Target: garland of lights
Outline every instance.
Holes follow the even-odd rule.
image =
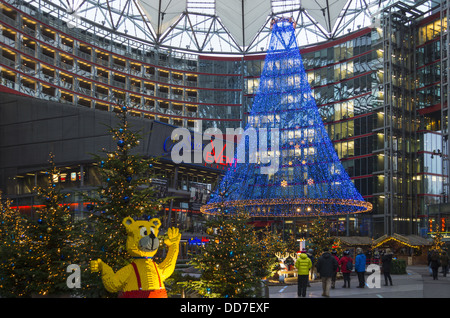
[[[275,216],[318,216],[328,212],[328,214],[338,215],[352,213],[361,213],[370,211],[372,207],[370,203],[363,201],[339,199],[319,199],[296,198],[292,199],[269,199],[228,201],[212,203],[205,205],[201,207],[201,213],[213,215],[222,212],[228,213],[231,212],[230,208],[243,208],[252,216],[266,217]],[[275,205],[276,209],[271,208]],[[342,207],[338,210],[336,207]]]
[[[341,163],[323,123],[310,87],[296,40],[294,29],[291,22],[285,19],[281,19],[272,23],[272,34],[257,93],[254,98],[252,110],[249,114],[246,129],[252,128],[256,130],[265,129],[268,133],[262,145],[268,145],[267,150],[272,161],[277,159],[278,167],[270,174],[262,174],[260,169],[273,163],[251,162],[248,150],[255,149],[261,154],[261,138],[241,138],[236,151],[247,155],[245,162],[235,161],[211,196],[207,204],[200,209],[204,214],[215,215],[223,213],[232,215],[243,209],[252,217],[273,217],[282,216],[303,217],[321,215],[337,215],[367,212],[372,210],[372,205],[364,200],[353,184]],[[270,131],[277,129],[279,134],[271,134]]]
[[[371,248],[373,249],[377,248],[382,245],[390,241],[394,241],[401,244],[411,248],[419,249],[422,247],[420,246],[412,245],[400,240],[393,237],[389,237],[375,245]]]

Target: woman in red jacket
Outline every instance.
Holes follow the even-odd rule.
[[[344,283],[343,288],[350,288],[350,275],[353,269],[353,259],[348,255],[350,254],[348,250],[347,250],[343,252],[344,256],[340,259],[339,264],[341,271],[343,275]]]

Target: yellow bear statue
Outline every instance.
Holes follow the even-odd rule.
[[[92,272],[100,272],[102,277],[103,284],[108,291],[113,293],[120,292],[119,297],[124,298],[167,298],[167,293],[164,285],[164,281],[171,276],[175,268],[179,250],[179,244],[181,237],[178,228],[168,228],[168,237],[164,242],[168,247],[168,252],[166,257],[162,263],[156,264],[152,258],[156,253],[160,245],[158,234],[161,223],[159,219],[155,218],[148,221],[135,221],[130,217],[126,217],[122,223],[126,227],[127,235],[126,249],[135,261],[114,273],[113,269],[100,259],[91,262],[90,267]]]

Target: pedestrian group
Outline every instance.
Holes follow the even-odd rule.
[[[343,252],[343,256],[339,258],[335,249],[330,252],[328,248],[324,248],[322,255],[318,259],[315,267],[321,278],[323,291],[322,296],[329,297],[330,289],[334,289],[336,280],[337,273],[342,273],[344,283],[342,288],[350,288],[350,275],[353,270],[357,273],[358,283],[357,288],[365,288],[366,256],[361,248],[357,248],[355,260],[350,256],[350,252],[347,250]],[[306,297],[306,290],[309,286],[309,279],[313,277],[313,265],[315,262],[312,249],[307,252],[303,250],[295,264],[295,266],[298,271],[298,297]],[[393,285],[391,276],[390,276],[392,260],[393,255],[390,249],[386,249],[380,259],[382,264],[382,268],[385,280],[385,286]]]

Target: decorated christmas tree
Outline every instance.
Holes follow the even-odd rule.
[[[286,19],[280,19],[274,23],[271,38],[259,84],[248,119],[248,123],[236,150],[235,163],[229,169],[214,193],[221,193],[226,185],[233,185],[231,192],[225,203],[230,215],[243,209],[251,216],[260,217],[307,217],[319,215],[336,215],[366,212],[372,210],[372,205],[364,200],[353,184],[339,159],[322,121],[310,87],[296,40],[294,29],[290,21]],[[202,209],[203,213],[213,215],[219,213],[219,203],[217,194]]]
[[[335,242],[334,238],[330,237],[330,225],[325,219],[321,217],[317,217],[310,225],[310,237],[308,240],[312,247],[316,255],[320,256],[325,247],[332,251]]]
[[[338,237],[334,237],[333,243],[331,247],[332,250],[335,250],[339,258],[340,257],[342,256],[344,251],[344,246],[343,248],[342,242]]]
[[[31,241],[27,233],[27,228],[29,223],[19,212],[11,207],[11,203],[8,199],[3,200],[0,191],[0,297],[4,298],[15,297],[30,297],[32,292],[29,283],[32,278],[32,272],[28,258],[31,248]]]
[[[261,280],[269,276],[277,263],[275,253],[285,248],[283,243],[276,234],[266,230],[257,231],[251,223],[249,216],[245,213],[239,213],[230,218],[226,211],[222,209],[222,213],[207,221],[207,233],[212,237],[209,242],[203,246],[198,254],[192,256],[191,264],[202,272],[200,280],[186,284],[198,292],[201,296],[211,298],[234,298],[253,297],[261,293]]]
[[[209,298],[238,298],[253,297],[260,292],[261,280],[271,274],[271,270],[277,264],[275,254],[276,246],[271,242],[272,238],[268,236],[259,238],[253,226],[249,224],[249,219],[245,214],[231,218],[224,216],[220,216],[206,223],[212,233],[212,239],[200,249],[199,253],[192,256],[191,264],[202,272],[200,280],[190,284],[201,296]]]
[[[36,188],[38,201],[39,199],[43,205],[35,211],[35,216],[29,222],[27,230],[24,236],[28,236],[32,243],[28,255],[27,253],[28,268],[31,272],[32,278],[28,283],[28,287],[34,294],[55,296],[56,295],[67,294],[71,292],[66,283],[67,274],[66,269],[71,264],[79,264],[80,260],[79,249],[82,239],[81,232],[76,223],[73,222],[69,206],[64,204],[68,195],[61,192],[57,183],[60,176],[60,172],[56,167],[54,160],[54,156],[50,153],[50,169],[46,172],[47,178],[46,186]]]
[[[433,239],[432,243],[431,250],[435,250],[439,253],[443,253],[442,252],[445,247],[445,243],[443,240],[443,235],[439,228],[439,224],[436,224],[435,229],[436,229],[433,233]]]
[[[151,185],[151,180],[155,177],[153,165],[157,162],[154,158],[147,159],[137,153],[136,148],[140,143],[140,135],[131,129],[128,120],[128,108],[124,105],[118,114],[119,124],[115,127],[110,127],[109,130],[116,146],[112,151],[103,149],[104,156],[96,156],[101,180],[101,184],[93,194],[85,198],[88,203],[87,208],[91,214],[89,220],[92,230],[92,234],[88,241],[86,254],[90,260],[101,259],[116,271],[129,263],[129,258],[126,251],[126,231],[121,221],[126,217],[131,217],[136,220],[141,219],[149,219],[162,209],[162,204],[169,198],[160,198],[157,192]],[[102,287],[98,274],[91,274],[87,268],[87,288],[89,296],[104,296],[109,294]]]

